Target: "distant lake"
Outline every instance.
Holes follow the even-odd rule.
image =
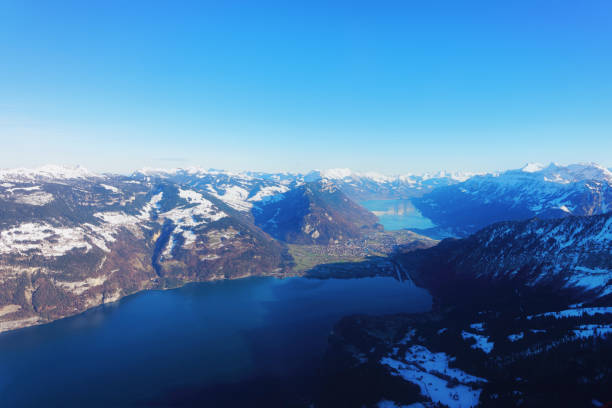
[[[379,217],[379,222],[384,226],[386,230],[396,230],[410,228],[415,228],[422,229],[435,227],[431,220],[423,216],[413,205],[409,200],[369,200],[360,202],[363,207],[369,210]]]
[[[143,292],[126,298],[112,305],[97,308],[80,315],[41,326],[0,334],[0,407],[25,406],[208,406],[212,407],[239,406],[287,406],[288,402],[307,401],[316,382],[318,371],[333,324],[343,316],[356,313],[378,314],[404,312],[421,312],[431,309],[431,299],[427,292],[407,282],[401,283],[389,277],[343,280],[251,278],[238,280],[193,284],[175,290]]]

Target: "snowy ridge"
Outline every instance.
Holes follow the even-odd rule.
[[[252,198],[254,187],[259,184],[269,185],[297,186],[304,183],[322,180],[326,180],[334,183],[350,197],[357,200],[376,198],[402,198],[420,195],[436,187],[454,184],[464,181],[471,177],[476,173],[466,173],[441,171],[436,173],[392,175],[386,175],[374,172],[357,172],[344,168],[339,168],[324,170],[315,170],[305,174],[287,172],[273,173],[242,171],[236,172],[213,169],[206,169],[199,167],[163,169],[157,168],[145,168],[135,172],[133,176],[156,177],[167,179],[185,181],[202,186],[206,183],[221,197],[225,195],[223,190],[233,186],[238,186],[248,191],[248,197]],[[243,211],[248,207],[247,201],[257,201],[253,199],[241,199],[239,204],[228,196],[228,203],[236,209]]]
[[[479,173],[465,172],[455,172],[441,171],[433,173],[413,174],[411,173],[399,175],[387,175],[375,172],[355,172],[347,168],[334,168],[325,170],[315,170],[310,174],[318,173],[320,177],[332,180],[357,179],[368,179],[379,183],[383,183],[396,181],[416,184],[420,181],[432,179],[447,179],[459,182],[463,182]]]
[[[185,190],[181,188],[178,195],[189,203],[188,204],[178,206],[168,211],[159,214],[160,219],[171,220],[175,226],[172,236],[163,253],[164,257],[168,258],[172,255],[172,251],[179,235],[183,237],[185,246],[195,243],[196,237],[193,231],[196,228],[221,219],[227,217],[227,214],[220,210],[210,201],[206,199],[199,193],[192,190]]]
[[[77,179],[98,178],[105,177],[92,172],[80,166],[47,165],[32,169],[24,168],[4,169],[0,170],[0,180],[16,180],[18,181],[44,179]]]
[[[438,188],[422,197],[413,200],[416,207],[427,217],[440,227],[452,231],[458,236],[466,236],[486,226],[499,221],[528,219],[533,217],[556,218],[571,215],[587,215],[602,214],[612,210],[612,172],[600,165],[593,163],[562,166],[553,163],[547,166],[529,164],[520,169],[484,175],[477,175],[462,183]],[[447,206],[450,201],[453,205]]]
[[[300,176],[287,173],[272,174],[248,172],[235,172],[212,169],[205,169],[197,167],[182,169],[143,169],[135,173],[133,177],[157,177],[188,186],[194,190],[211,195],[220,200],[235,210],[243,212],[249,212],[260,204],[272,200],[279,200],[280,196],[291,188],[303,183]]]

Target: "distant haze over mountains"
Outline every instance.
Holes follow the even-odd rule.
[[[571,215],[590,215],[604,213],[612,210],[612,172],[602,166],[592,163],[563,166],[552,164],[545,166],[530,164],[521,169],[475,176],[459,184],[445,186],[413,200],[416,207],[427,217],[441,227],[449,229],[456,235],[463,236],[474,232],[494,222],[517,219],[526,219],[534,217],[553,218]]]
[[[348,195],[355,200],[409,198],[421,196],[438,187],[449,186],[471,181],[465,185],[471,186],[489,182],[498,184],[515,185],[528,180],[539,182],[558,184],[569,184],[589,180],[608,184],[612,183],[612,172],[603,166],[593,163],[570,164],[566,166],[552,163],[547,166],[537,163],[529,163],[519,169],[487,173],[451,172],[443,170],[434,173],[387,175],[375,172],[358,172],[345,168],[336,168],[324,170],[314,170],[307,173],[282,172],[228,171],[216,169],[207,169],[200,167],[176,168],[144,168],[136,171],[131,175],[154,176],[169,178],[194,177],[198,178],[220,176],[235,179],[261,179],[286,184],[294,182],[307,182],[322,179],[331,180]],[[94,173],[80,166],[48,165],[32,169],[24,168],[0,169],[0,179],[30,180],[41,179],[77,179],[116,176],[112,173]]]
[[[139,169],[134,172],[146,175],[172,175],[181,173],[190,174],[219,174],[261,176],[265,175],[274,176],[324,178],[332,180],[367,179],[378,182],[421,180],[448,178],[461,183],[476,175],[489,175],[498,176],[506,172],[517,171],[528,173],[562,173],[567,176],[582,178],[602,177],[609,180],[612,174],[611,170],[596,163],[582,163],[563,165],[552,162],[548,166],[538,163],[528,163],[519,169],[493,172],[468,172],[441,170],[436,172],[391,174],[369,171],[365,172],[355,171],[348,168],[333,168],[322,170],[316,169],[306,173],[294,172],[227,171],[219,169],[196,166],[168,168],[156,168],[146,167]],[[101,177],[105,175],[120,175],[120,173],[108,172],[94,172],[81,165],[72,166],[68,165],[49,164],[32,168],[8,168],[0,169],[0,178],[69,178]]]

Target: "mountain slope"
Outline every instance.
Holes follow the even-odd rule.
[[[133,177],[143,179],[155,178],[168,181],[176,184],[186,186],[200,193],[211,195],[217,198],[237,211],[249,212],[259,203],[275,199],[281,194],[303,183],[301,176],[289,174],[272,174],[243,172],[238,173],[216,170],[207,170],[199,168],[189,169],[161,170],[144,170],[134,173]]]
[[[365,233],[382,229],[374,215],[351,200],[332,183],[326,180],[322,180],[304,184],[285,193],[277,199],[264,203],[254,210],[255,221],[262,229],[278,239],[287,243],[310,244],[327,244],[360,237]]]
[[[512,406],[602,406],[612,399],[612,221],[612,212],[601,215],[499,223],[486,228],[465,239],[447,239],[432,248],[397,254],[391,258],[421,286],[427,288],[435,297],[434,309],[430,313],[377,316],[356,315],[342,318],[330,335],[319,406],[361,405],[365,402],[371,406],[446,406],[456,408],[476,406],[489,407]]]
[[[212,170],[141,171],[130,176],[98,175],[81,168],[47,166],[39,169],[4,170],[0,172],[0,331],[43,323],[81,312],[91,307],[115,301],[139,290],[176,287],[188,282],[238,278],[255,275],[285,276],[306,273],[324,263],[335,263],[344,275],[347,262],[364,262],[375,253],[379,257],[392,252],[398,244],[433,245],[432,241],[411,233],[385,234],[374,215],[353,202],[327,179],[306,183],[290,175],[237,174]],[[359,273],[371,274],[374,263],[363,264]],[[394,267],[385,262],[381,274]]]
[[[49,171],[4,171],[0,184],[0,331],[32,325],[71,315],[100,304],[112,302],[131,293],[144,289],[174,287],[186,282],[257,275],[282,274],[290,270],[291,259],[284,245],[276,241],[255,225],[250,214],[238,211],[210,193],[198,191],[157,177],[133,177],[92,175],[85,171],[71,172],[60,168]]]
[[[456,184],[466,180],[474,175],[470,173],[451,173],[442,171],[434,174],[424,174],[420,175],[412,174],[389,176],[376,173],[362,173],[354,172],[348,169],[331,169],[323,171],[314,171],[303,177],[308,181],[323,179],[331,181],[353,200],[360,201],[375,199],[404,199],[412,197],[418,197],[438,187]]]
[[[612,172],[601,166],[594,164],[560,166],[552,164],[546,167],[535,165],[528,165],[519,170],[512,170],[501,173],[473,177],[463,183],[439,188],[421,197],[413,199],[413,203],[422,213],[440,227],[447,229],[459,236],[466,236],[488,225],[498,221],[527,219],[537,216],[541,218],[553,218],[571,215],[585,215],[600,214],[612,210]]]
[[[306,174],[292,173],[232,172],[210,169],[194,168],[186,169],[143,169],[133,175],[144,177],[159,177],[179,183],[207,189],[211,192],[224,196],[228,200],[235,200],[236,204],[245,208],[250,208],[255,201],[288,191],[288,189],[306,183],[324,180],[333,183],[351,199],[357,201],[373,199],[404,199],[412,197],[418,197],[438,187],[452,185],[465,181],[474,175],[473,173],[445,172],[418,174],[410,174],[390,176],[371,172],[365,173],[355,172],[349,169],[330,169],[322,171],[316,170]]]
[[[580,217],[571,216],[559,219],[545,220],[534,219],[520,222],[504,222],[492,225],[464,239],[446,239],[434,248],[398,255],[397,259],[416,282],[425,286],[446,303],[473,301],[498,302],[503,294],[512,297],[517,293],[538,293],[542,296],[555,297],[568,302],[610,297],[612,293],[612,212],[606,214]]]

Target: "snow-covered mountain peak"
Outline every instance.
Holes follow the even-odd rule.
[[[315,170],[309,174],[315,174],[322,178],[326,178],[331,180],[364,179],[379,183],[383,183],[397,181],[424,181],[434,179],[446,179],[461,182],[466,180],[475,175],[476,173],[440,171],[432,173],[415,174],[409,173],[398,175],[387,175],[376,172],[356,172],[346,168],[335,168],[321,171]]]
[[[47,165],[35,168],[17,168],[0,170],[0,179],[11,180],[24,180],[47,179],[83,179],[97,177],[102,177],[102,176],[92,172],[81,166],[50,165]]]
[[[474,178],[474,182],[489,181],[492,177],[499,183],[510,184],[530,182],[534,181],[541,182],[547,182],[561,184],[567,184],[585,181],[597,181],[612,184],[612,172],[606,168],[596,163],[581,163],[566,165],[561,165],[553,162],[546,166],[538,163],[529,163],[519,169],[510,170],[487,174],[482,177]]]
[[[343,179],[351,177],[354,173],[350,169],[346,168],[336,168],[332,169],[329,169],[321,171],[320,172],[321,177],[334,180],[335,179]]]
[[[467,180],[474,176],[480,173],[464,172],[451,172],[444,170],[433,173],[425,173],[420,176],[412,176],[423,180],[436,179],[447,179],[459,182],[462,182]]]
[[[566,166],[562,166],[552,162],[550,165],[538,172],[543,176],[545,181],[555,182],[564,184],[588,180],[601,181],[609,183],[612,183],[612,172],[597,163],[585,163],[571,164]]]
[[[421,199],[416,199],[415,204],[421,212],[439,226],[453,230],[456,234],[463,235],[471,233],[493,222],[516,219],[520,220],[537,216],[541,218],[552,218],[570,215],[589,215],[605,213],[612,209],[612,173],[604,167],[594,163],[584,163],[565,165],[552,163],[546,166],[529,164],[520,169],[511,170],[474,177],[465,182],[432,191]],[[453,205],[447,206],[450,201]]]
[[[545,166],[539,163],[528,163],[520,169],[522,172],[529,173],[533,173],[538,172],[545,168]]]
[[[235,178],[250,179],[253,177],[247,172],[235,172],[210,168],[207,169],[199,166],[191,166],[193,167],[179,168],[152,168],[146,167],[139,170],[134,173],[146,176],[171,177],[178,176],[186,176],[201,177],[222,175]]]
[[[138,170],[133,173],[134,175],[138,174],[146,176],[167,176],[174,175],[182,169],[176,168],[169,169],[167,168],[157,168],[145,167]]]

